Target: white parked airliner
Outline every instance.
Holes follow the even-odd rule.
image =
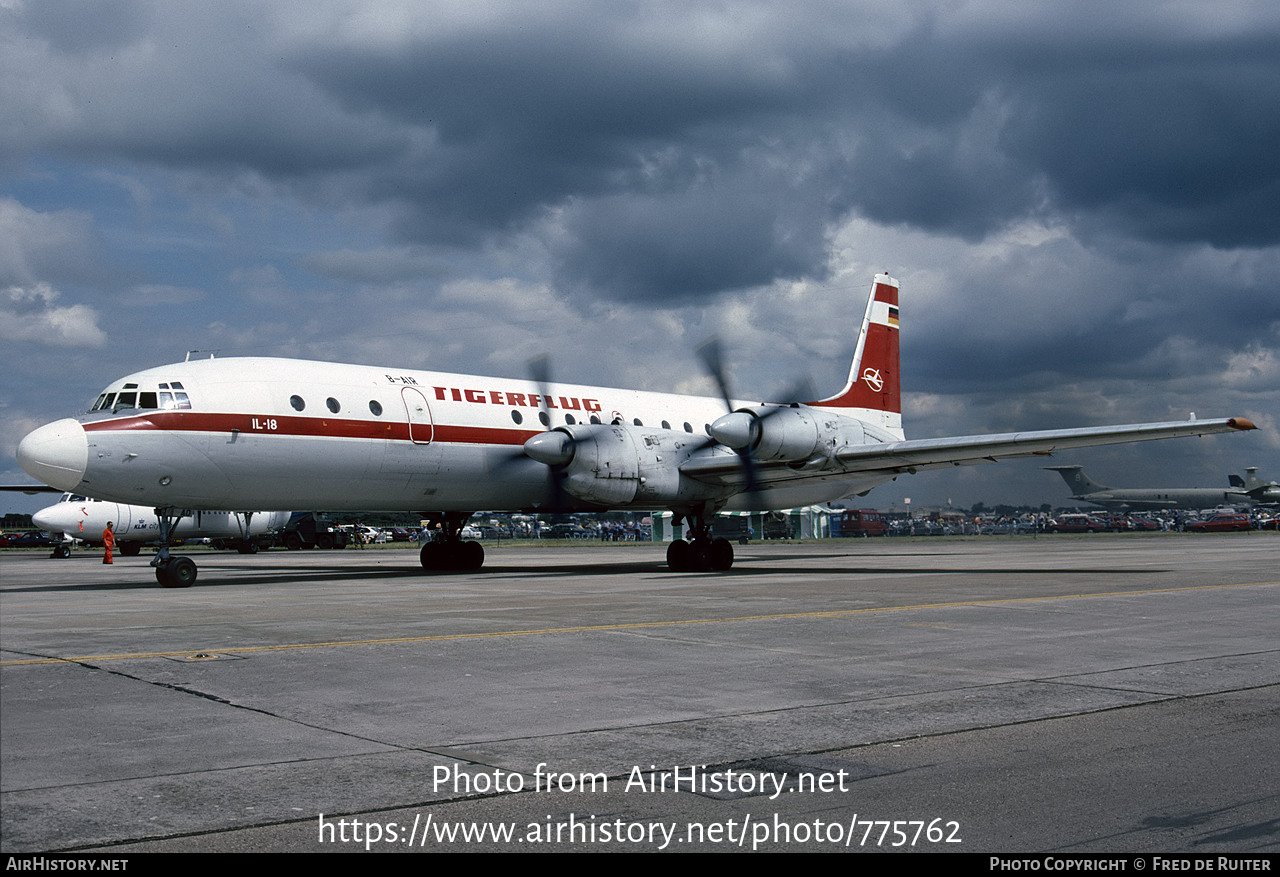
[[[724,570],[734,562],[730,542],[711,536],[710,524],[717,511],[780,509],[840,499],[915,471],[1053,452],[1065,448],[1254,429],[1243,417],[905,441],[900,406],[898,282],[884,274],[875,277],[844,389],[820,401],[773,404],[730,400],[714,347],[703,352],[725,398],[697,397],[553,383],[543,376],[522,380],[284,359],[236,358],[190,361],[137,372],[109,384],[86,415],[49,424],[25,436],[18,449],[18,461],[31,476],[67,491],[156,508],[164,526],[193,509],[413,510],[432,521],[440,536],[422,548],[422,566],[434,569],[475,569],[483,564],[483,548],[459,535],[474,510],[607,509],[669,509],[689,522],[692,540],[672,542],[666,558],[673,571]],[[163,543],[154,563],[161,585],[188,586],[197,577],[194,561],[170,555]]]
[[[112,523],[119,551],[126,556],[137,556],[145,544],[160,541],[160,517],[149,507],[104,501],[77,494],[64,493],[59,501],[34,513],[31,520],[36,527],[64,537],[54,548],[52,557],[69,557],[73,544],[101,545],[103,532],[108,522]],[[291,512],[244,512],[195,510],[178,521],[170,535],[171,539],[209,538],[236,542],[242,554],[257,551],[259,540],[281,529],[288,523]]]

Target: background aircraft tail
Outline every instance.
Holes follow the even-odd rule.
[[[1093,481],[1085,475],[1081,466],[1061,466],[1057,467],[1043,467],[1047,470],[1058,472],[1063,478],[1074,495],[1082,495],[1105,491],[1111,489]]]
[[[886,274],[876,274],[874,280],[845,388],[837,395],[809,404],[829,408],[835,408],[864,420],[880,425],[901,435],[901,417],[899,336],[898,281]]]
[[[1239,485],[1254,501],[1265,504],[1271,504],[1280,503],[1280,485],[1273,481],[1265,482],[1257,475],[1258,467],[1249,467],[1245,470],[1247,478],[1241,481],[1238,476],[1232,476],[1236,481],[1240,481]]]

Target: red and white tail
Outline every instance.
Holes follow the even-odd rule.
[[[902,435],[900,381],[898,282],[886,274],[877,274],[874,279],[847,382],[843,390],[835,396],[812,403],[816,406],[834,409]]]

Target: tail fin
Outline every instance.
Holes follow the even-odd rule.
[[[1256,502],[1268,505],[1280,503],[1280,485],[1273,481],[1265,482],[1258,477],[1258,467],[1247,467],[1246,471],[1247,477],[1243,483],[1243,490]]]
[[[1111,488],[1098,484],[1085,475],[1081,466],[1061,466],[1059,467],[1044,467],[1046,470],[1059,472],[1074,495],[1078,496],[1111,490]]]
[[[823,407],[834,408],[902,435],[901,417],[898,292],[898,281],[886,274],[876,274],[874,280],[845,388],[838,395],[809,404]]]

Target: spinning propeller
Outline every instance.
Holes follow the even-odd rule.
[[[551,384],[549,357],[544,354],[529,361],[528,365],[531,378],[537,387],[539,403],[539,421],[547,430],[525,441],[520,454],[548,466],[547,498],[544,504],[549,510],[567,509],[573,505],[571,497],[563,488],[567,476],[566,467],[572,462],[577,446],[582,442],[568,431],[551,428],[549,409],[546,402]]]
[[[736,453],[743,475],[745,492],[753,497],[752,506],[762,505],[753,501],[762,491],[757,462],[753,455],[770,419],[798,407],[802,403],[792,402],[746,410],[734,410],[719,339],[713,337],[696,348],[697,356],[714,382],[727,412],[709,426],[710,437],[697,450],[723,445]],[[539,421],[547,429],[529,438],[503,466],[525,457],[547,466],[546,508],[551,510],[571,508],[575,501],[565,488],[569,468],[580,445],[595,440],[588,427],[552,428],[547,402],[551,388],[549,357],[542,355],[528,362],[530,378],[537,388],[539,403]],[[801,381],[792,387],[786,399],[812,398],[812,388],[808,381]]]

